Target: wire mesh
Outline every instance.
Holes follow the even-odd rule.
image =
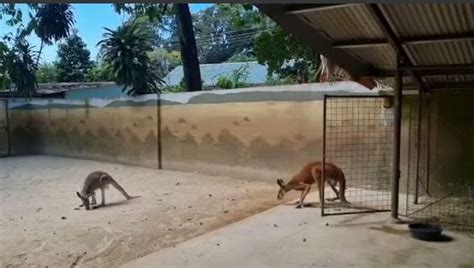
[[[345,175],[346,183],[346,198],[351,204],[345,204],[323,200],[322,215],[329,215],[385,211],[390,210],[391,198],[390,187],[393,140],[393,108],[382,108],[384,96],[325,96],[324,125],[324,163],[330,162],[341,168]],[[326,198],[334,196],[330,188],[325,187],[324,196]],[[328,178],[325,173],[323,177],[326,182]]]
[[[418,110],[417,114],[410,117],[410,126],[414,129],[410,131],[409,144],[412,159],[408,164],[408,169],[412,172],[407,176],[406,195],[406,216],[416,219],[431,222],[448,224],[458,226],[464,226],[470,228],[474,227],[474,182],[471,180],[454,176],[441,180],[439,175],[436,179],[431,178],[430,175],[436,175],[430,167],[430,162],[433,157],[430,148],[433,142],[431,137],[434,131],[431,127],[432,122],[431,115],[434,112],[431,106],[432,96],[425,93],[421,93],[418,98],[417,108]],[[451,170],[456,168],[456,163],[443,163],[448,166]]]

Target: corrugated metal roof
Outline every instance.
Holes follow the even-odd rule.
[[[470,3],[460,4],[443,4],[376,4],[382,13],[383,19],[387,21],[389,28],[393,31],[413,65],[445,65],[474,64],[474,4]],[[367,4],[358,4],[356,5],[342,5],[329,8],[315,8],[295,13],[314,28],[325,33],[331,41],[340,44],[348,44],[343,49],[361,63],[367,63],[380,70],[396,70],[396,50],[390,45],[386,36],[375,19],[377,15]],[[427,84],[438,83],[462,83],[471,82],[474,74],[432,77],[427,77],[423,79]],[[380,44],[380,40],[386,40],[387,45]]]
[[[365,5],[361,4],[357,5],[350,5],[335,9],[305,13],[299,16],[305,16],[316,30],[322,30],[334,41],[348,40],[370,38],[375,39],[384,37],[383,32],[378,28]]]
[[[268,70],[266,66],[258,64],[255,60],[251,62],[220,63],[218,64],[201,64],[200,67],[201,77],[204,82],[203,85],[206,86],[216,86],[218,78],[221,76],[229,76],[240,68],[247,68],[248,74],[248,79],[246,79],[245,83],[256,85],[264,84],[266,83]],[[179,85],[183,78],[183,66],[179,66],[174,69],[163,79],[166,85],[171,86],[175,86]]]
[[[474,13],[472,4],[380,4],[381,9],[398,36],[404,38],[409,37],[426,36],[433,35],[466,33],[474,31]]]
[[[474,64],[474,41],[464,40],[466,41],[441,42],[406,45],[408,52],[411,56],[414,65],[450,64]]]
[[[380,69],[388,69],[388,70],[396,68],[395,63],[396,54],[389,44],[381,45],[370,47],[360,47],[358,48],[344,49],[349,53],[353,55],[362,62],[368,63]]]
[[[474,83],[474,79],[474,75],[447,75],[443,76],[427,76],[423,77],[423,80],[429,85],[437,84],[450,83]],[[473,90],[474,88],[474,84],[473,85]]]

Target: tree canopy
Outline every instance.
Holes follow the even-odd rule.
[[[86,44],[82,40],[76,32],[66,39],[63,43],[59,44],[58,49],[58,62],[56,66],[57,67],[58,79],[59,82],[81,82],[85,81],[86,74],[92,66],[90,58],[90,51],[86,48]]]
[[[17,29],[0,38],[0,88],[7,88],[13,85],[30,85],[34,93],[36,82],[75,81],[75,82],[112,80],[124,86],[131,95],[157,92],[161,86],[163,77],[178,65],[183,65],[185,90],[200,90],[202,85],[199,64],[230,62],[242,62],[255,60],[268,67],[268,83],[292,83],[319,81],[321,61],[321,56],[283,30],[251,4],[215,4],[194,14],[190,13],[187,4],[118,4],[110,6],[120,14],[129,14],[129,20],[116,29],[107,29],[103,40],[98,44],[101,49],[95,62],[90,61],[90,54],[78,33],[73,31],[75,21],[73,7],[69,4],[28,4],[30,21],[25,26],[22,20],[22,11],[13,4],[0,4],[0,19],[5,20],[7,25],[13,26]],[[48,45],[59,41],[57,60],[53,63],[39,64],[43,45]],[[41,41],[41,46],[37,48],[28,45],[25,38],[34,33]],[[334,72],[330,65],[324,60],[325,72]],[[21,69],[13,63],[25,62],[27,67]],[[333,76],[326,74],[322,79]],[[21,78],[30,82],[17,80]]]
[[[130,95],[134,95],[151,93],[155,93],[159,91],[159,87],[162,82],[155,71],[154,73],[150,67],[150,60],[148,53],[153,51],[153,36],[148,24],[142,18],[134,18],[129,21],[115,30],[105,28],[106,32],[103,39],[98,44],[100,47],[104,60],[110,67],[115,82],[123,87],[123,91]]]

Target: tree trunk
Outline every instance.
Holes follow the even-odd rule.
[[[202,90],[200,70],[196,44],[192,22],[192,18],[189,9],[188,4],[174,4],[176,15],[179,39],[181,50],[181,55],[183,66],[183,70],[186,88],[187,91],[198,91]]]
[[[44,46],[44,43],[42,39],[41,41],[40,48],[38,54],[35,66],[35,68],[38,68],[39,63],[41,56],[42,51]]]

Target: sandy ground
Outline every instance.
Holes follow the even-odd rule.
[[[149,169],[101,162],[46,156],[0,158],[0,267],[115,267],[164,248],[172,247],[176,244],[265,210],[278,204],[276,200],[276,185],[267,183],[210,176],[199,174]],[[95,170],[102,170],[110,173],[131,195],[141,197],[127,201],[112,187],[105,193],[108,206],[89,211],[78,208],[80,201],[75,194],[81,187],[84,179],[88,173]],[[97,194],[100,203],[100,190]]]

